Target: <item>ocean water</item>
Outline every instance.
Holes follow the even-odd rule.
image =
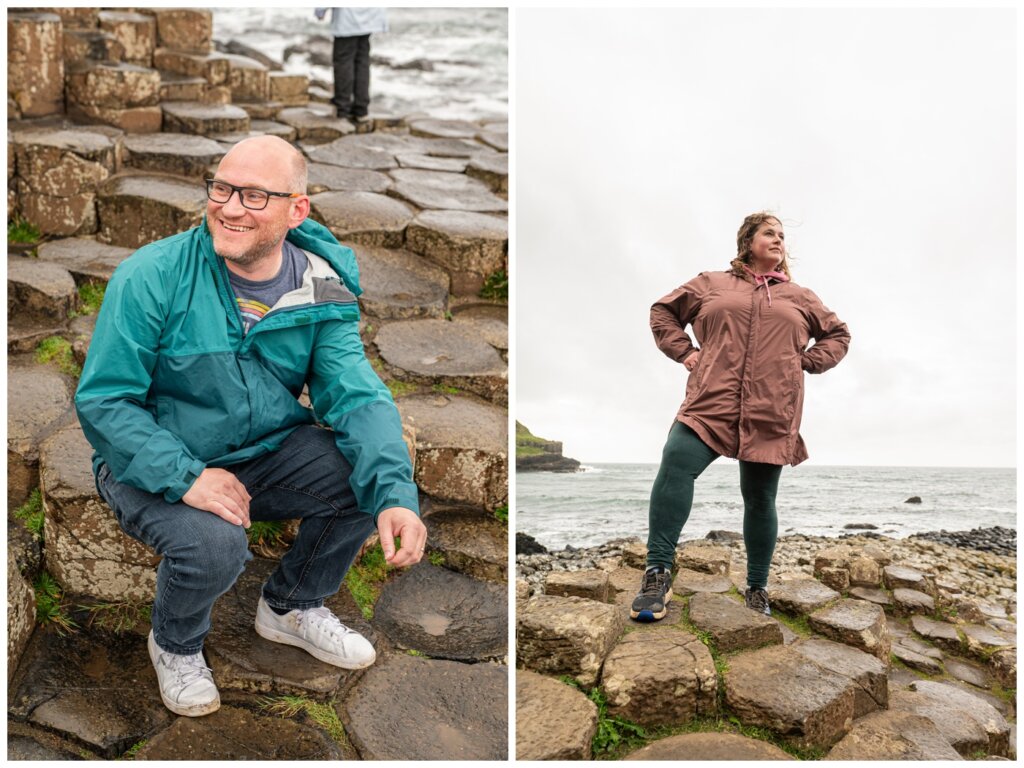
[[[388,8],[389,32],[371,37],[371,57],[381,63],[371,65],[371,112],[402,115],[424,112],[435,118],[462,119],[504,118],[508,111],[508,14],[505,8]],[[270,8],[256,6],[214,10],[214,38],[221,41],[236,39],[281,62],[286,47],[308,40],[312,35],[330,36],[329,13],[323,22],[316,21],[312,8]],[[292,55],[284,65],[284,71],[309,74],[313,78],[333,83],[331,67],[312,65],[306,55]],[[407,68],[411,62],[427,63]]]
[[[876,533],[899,538],[915,533],[999,526],[1016,529],[1016,469],[990,469],[803,466],[783,469],[777,500],[780,535],[797,533],[830,536],[843,534],[848,523],[869,523],[877,526]],[[646,539],[649,493],[658,469],[657,464],[595,464],[578,473],[525,472],[516,474],[516,530],[531,535],[547,548],[594,546],[615,538],[633,536]],[[702,538],[714,528],[742,532],[743,505],[739,489],[739,462],[718,459],[697,480],[693,507],[681,539]],[[905,504],[910,496],[920,496],[922,504]]]

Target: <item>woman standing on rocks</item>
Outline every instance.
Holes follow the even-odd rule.
[[[766,585],[777,536],[776,496],[782,465],[801,463],[808,455],[799,433],[803,400],[803,373],[821,373],[837,365],[847,352],[850,336],[846,326],[808,289],[791,282],[782,224],[773,214],[762,212],[747,216],[737,234],[737,256],[725,272],[705,272],[657,301],[651,308],[651,326],[658,348],[689,371],[685,399],[670,430],[650,500],[647,566],[639,593],[631,606],[631,618],[644,622],[664,618],[669,603],[676,544],[691,509],[695,479],[720,455],[740,459],[740,489],[744,500],[743,531],[748,563],[746,606],[770,616]],[[695,348],[684,328],[690,324],[701,348]]]

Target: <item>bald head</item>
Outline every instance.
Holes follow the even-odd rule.
[[[230,160],[229,164],[240,161],[257,162],[268,170],[282,185],[274,191],[284,191],[306,193],[308,180],[307,175],[307,163],[301,152],[288,142],[276,136],[265,135],[244,139],[233,146],[221,160],[221,166]]]

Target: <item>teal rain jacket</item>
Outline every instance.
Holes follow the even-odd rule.
[[[409,454],[402,438],[402,426],[393,399],[366,359],[358,328],[359,273],[353,252],[340,244],[325,227],[309,219],[288,234],[288,240],[306,252],[310,262],[300,288],[285,295],[246,335],[224,262],[216,256],[205,221],[183,233],[144,246],[118,266],[108,286],[74,402],[85,435],[95,449],[93,470],[106,461],[115,479],[177,503],[205,467],[226,467],[275,450],[297,426],[319,422],[333,429],[338,449],[352,466],[351,484],[361,510],[375,516],[392,505],[419,511]],[[312,411],[297,401],[307,383]]]

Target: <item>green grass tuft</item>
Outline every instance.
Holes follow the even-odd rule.
[[[439,384],[434,384],[431,390],[437,393],[454,395],[459,393],[460,391],[458,388],[451,386]]]
[[[487,277],[479,294],[480,298],[508,301],[508,278],[504,270],[498,270]]]
[[[27,220],[19,216],[17,216],[8,222],[8,240],[10,243],[31,244],[39,242],[41,235],[40,230]]]
[[[63,601],[63,591],[61,587],[52,576],[43,570],[37,577],[34,584],[36,599],[37,622],[42,625],[52,625],[60,636],[77,630],[78,626],[67,613],[67,607]]]
[[[142,624],[147,623],[151,620],[152,606],[147,603],[135,603],[127,601],[116,603],[105,603],[81,604],[77,607],[87,611],[89,616],[87,624],[90,628],[94,626],[118,634],[131,631]]]
[[[285,525],[284,521],[251,521],[250,527],[246,532],[249,543],[258,553],[266,555],[275,547],[283,546],[284,542],[282,537]]]
[[[506,504],[496,508],[493,514],[495,518],[502,523],[507,525],[508,521],[508,505]]]
[[[261,707],[264,711],[286,718],[293,718],[300,714],[304,714],[310,721],[327,731],[334,741],[345,746],[350,746],[345,732],[333,704],[316,702],[306,698],[297,696],[282,696],[277,698],[263,698],[258,700]]]
[[[387,577],[388,568],[383,552],[379,543],[364,554],[350,569],[346,575],[344,580],[351,594],[367,621],[373,618],[374,605],[379,596],[383,584]]]
[[[62,372],[77,379],[81,376],[81,369],[74,360],[70,342],[60,336],[52,336],[40,342],[36,349],[35,360],[41,364],[53,364]]]
[[[148,739],[144,739],[134,744],[120,756],[115,759],[122,760],[134,760],[136,755],[147,743]]]
[[[419,388],[414,384],[394,379],[392,379],[386,382],[386,385],[395,399],[415,391]]]
[[[646,742],[646,731],[639,725],[622,719],[609,716],[607,712],[607,703],[603,693],[599,687],[594,687],[588,697],[598,708],[598,727],[592,742],[592,753],[597,757],[614,754],[619,757],[624,752],[638,748]]]
[[[42,506],[40,489],[36,488],[32,492],[26,502],[13,513],[15,517],[23,522],[25,526],[38,540],[42,541],[44,536],[45,515]]]
[[[78,313],[81,315],[92,315],[98,313],[103,301],[106,287],[106,283],[94,281],[90,281],[81,285],[78,290],[79,302],[79,308]]]
[[[801,637],[805,638],[810,637],[814,634],[810,627],[808,617],[804,615],[793,617],[787,615],[776,610],[772,610],[772,617]]]
[[[435,566],[444,566],[446,563],[446,559],[443,553],[437,551],[433,551],[429,553],[428,558],[430,563]]]

